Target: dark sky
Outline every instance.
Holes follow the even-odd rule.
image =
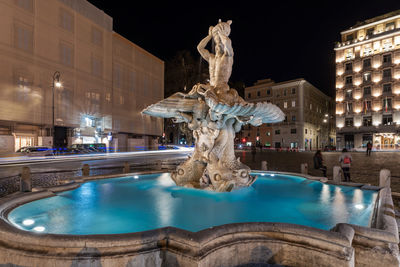
[[[328,95],[334,95],[335,64],[334,59],[334,43],[340,40],[340,32],[352,26],[357,22],[400,9],[400,0],[358,1],[334,1],[320,0],[317,4],[305,1],[234,1],[190,1],[180,2],[166,1],[160,2],[154,1],[88,0],[113,18],[114,30],[154,55],[165,61],[172,57],[180,50],[190,50],[197,55],[196,47],[199,41],[207,35],[209,26],[217,24],[218,19],[227,20],[233,20],[230,36],[235,55],[231,81],[244,81],[247,87],[260,79],[271,78],[277,82],[303,77]]]

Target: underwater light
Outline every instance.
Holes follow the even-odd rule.
[[[274,174],[270,174],[271,177],[274,177],[276,175]]]
[[[139,177],[140,176],[136,175],[132,178],[137,179],[139,179]]]
[[[357,204],[356,203],[355,208],[359,209],[363,209],[364,207],[365,206],[361,204]]]
[[[42,226],[38,226],[34,228],[33,229],[33,230],[39,232],[43,232],[45,229],[46,228]]]
[[[32,225],[36,222],[34,220],[30,219],[25,219],[22,223],[24,224],[22,225],[28,226]]]

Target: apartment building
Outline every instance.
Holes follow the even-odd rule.
[[[132,144],[150,145],[155,137],[162,135],[162,120],[142,118],[140,112],[144,104],[156,102],[163,97],[164,63],[160,60],[113,31],[113,19],[102,11],[85,0],[0,0],[0,88],[1,92],[0,105],[0,152],[14,151],[24,146],[39,145],[63,147],[76,143],[102,143],[120,150],[128,150]]]
[[[276,83],[270,79],[259,80],[252,86],[245,88],[245,100],[249,102],[268,102],[279,106],[286,116],[284,122],[273,124],[266,124],[259,127],[245,126],[242,132],[241,140],[247,143],[253,143],[273,148],[308,150],[322,149],[326,147],[335,145],[335,137],[334,118],[331,113],[333,112],[333,103],[331,99],[303,78]]]
[[[365,147],[370,141],[376,149],[394,149],[400,146],[400,66],[400,9],[387,14],[363,21],[341,32],[341,41],[335,46],[336,58],[336,111],[337,143],[339,148],[345,148],[356,149]]]

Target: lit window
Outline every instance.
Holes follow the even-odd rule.
[[[370,82],[371,80],[371,73],[369,72],[367,72],[363,74],[363,81],[366,82]]]
[[[284,108],[287,108],[287,102],[285,100],[284,104]]]
[[[296,105],[296,101],[294,99],[292,102],[292,107],[295,107]]]
[[[390,22],[385,25],[385,30],[387,31],[395,29],[395,23],[394,22]]]

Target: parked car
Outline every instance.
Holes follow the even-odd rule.
[[[53,150],[52,148],[43,146],[31,146],[29,147],[23,147],[16,151],[16,153],[21,155],[28,156],[52,156],[54,155]]]

